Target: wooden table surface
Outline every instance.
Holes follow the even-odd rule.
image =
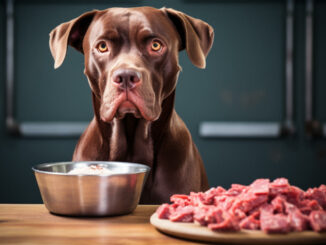
[[[156,230],[149,222],[150,217],[155,211],[158,206],[152,205],[139,205],[133,213],[125,216],[107,217],[97,218],[67,217],[54,215],[48,212],[44,205],[38,204],[0,204],[0,244],[88,244],[148,244],[191,244],[191,242],[171,237],[163,234]]]

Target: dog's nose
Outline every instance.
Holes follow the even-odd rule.
[[[125,89],[127,88],[131,89],[135,87],[140,84],[141,78],[141,74],[138,72],[134,70],[128,69],[117,69],[113,74],[113,83],[117,85],[121,88]]]

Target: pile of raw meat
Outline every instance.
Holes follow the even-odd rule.
[[[293,231],[313,230],[318,232],[322,231],[326,231],[326,185],[322,185],[318,188],[309,188],[306,192],[295,186],[291,186],[286,178],[278,178],[272,182],[268,179],[258,179],[248,186],[237,184],[232,184],[230,189],[227,190],[221,187],[212,188],[204,193],[201,192],[197,193],[191,192],[190,195],[175,195],[171,196],[171,200],[172,204],[164,204],[159,207],[156,212],[159,218],[177,222],[194,222],[211,229],[215,231],[237,231],[241,229],[261,230],[267,233],[287,233]]]

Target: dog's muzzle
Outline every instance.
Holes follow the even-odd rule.
[[[142,81],[141,74],[140,72],[130,69],[119,69],[115,71],[114,70],[112,77],[112,81],[116,87],[117,85],[118,87],[118,88],[123,90],[128,89],[133,89],[141,84]]]

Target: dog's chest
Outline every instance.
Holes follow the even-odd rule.
[[[140,163],[145,164],[151,167],[153,162],[154,155],[153,150],[153,144],[150,132],[150,127],[149,123],[141,119],[136,119],[127,117],[122,120],[114,120],[112,127],[112,133],[110,141],[110,160],[115,161],[123,161]]]

